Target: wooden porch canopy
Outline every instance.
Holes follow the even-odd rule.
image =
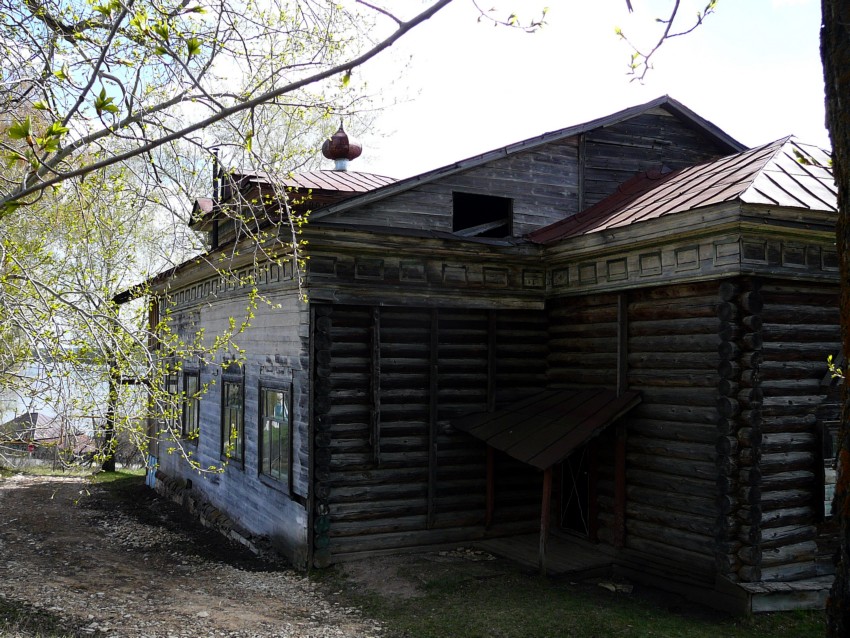
[[[626,391],[619,394],[614,390],[600,389],[567,390],[562,389],[541,392],[499,411],[475,414],[451,421],[453,425],[488,444],[487,475],[487,501],[486,526],[492,523],[495,498],[495,464],[493,450],[499,450],[520,461],[544,471],[543,480],[539,556],[541,573],[546,574],[546,547],[550,523],[553,466],[637,405],[642,400],[638,391]],[[615,519],[624,522],[625,488],[625,445],[624,433],[618,436],[615,475]]]
[[[545,390],[496,412],[480,413],[453,420],[451,425],[485,442],[489,446],[538,469],[545,470],[567,457],[571,452],[598,434],[641,401],[640,392],[627,391],[618,396],[614,390],[600,389],[566,390]]]

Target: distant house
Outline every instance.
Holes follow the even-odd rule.
[[[264,264],[258,273],[258,289],[278,306],[259,307],[250,328],[238,338],[245,358],[226,352],[213,365],[183,360],[179,386],[188,392],[211,383],[205,397],[185,404],[184,432],[202,466],[231,460],[222,475],[201,481],[179,457],[158,452],[160,487],[180,487],[184,498],[219,509],[249,532],[271,538],[298,566],[321,566],[368,554],[539,531],[543,550],[550,529],[560,528],[607,549],[617,572],[689,594],[711,604],[741,611],[822,605],[831,578],[834,531],[828,506],[839,399],[827,372],[826,357],[839,351],[835,189],[825,153],[791,138],[749,150],[675,100],[664,97],[595,121],[542,135],[402,181],[344,170],[302,174],[292,180],[293,197],[312,189],[314,209],[304,232],[310,255],[302,292],[289,265]],[[151,281],[155,303],[187,340],[202,328],[211,336],[244,311],[246,290],[221,279],[213,267],[194,260]],[[235,250],[221,209],[233,192],[197,203],[195,229],[211,234],[212,254],[234,268],[252,268],[250,250]],[[264,175],[246,174],[240,183],[245,196],[263,184]],[[332,158],[346,160],[350,141],[340,131]]]
[[[62,457],[69,461],[79,459],[86,455],[94,453],[96,447],[91,437],[81,430],[70,425],[59,416],[48,416],[40,412],[26,412],[0,425],[0,450],[16,453],[26,453],[35,458],[46,460]]]

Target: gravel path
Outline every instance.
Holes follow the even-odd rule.
[[[376,637],[385,635],[379,623],[362,617],[357,609],[343,607],[308,578],[284,565],[269,565],[182,516],[174,506],[143,487],[133,488],[129,499],[111,499],[104,489],[78,478],[16,476],[0,480],[0,604],[31,610],[33,614],[48,618],[68,636],[229,637]],[[0,636],[30,636],[25,626],[11,624],[0,615]]]

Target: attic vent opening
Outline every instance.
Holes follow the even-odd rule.
[[[458,192],[453,192],[453,232],[459,236],[468,237],[487,237],[502,238],[512,235],[512,199],[497,196]]]

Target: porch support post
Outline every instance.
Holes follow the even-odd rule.
[[[619,548],[624,547],[625,535],[626,475],[626,427],[621,424],[616,427],[614,492],[613,517],[613,546]]]
[[[541,522],[539,545],[539,558],[540,572],[544,577],[547,573],[546,558],[546,547],[548,539],[551,515],[552,475],[554,474],[551,466],[544,471],[542,497]]]
[[[495,452],[494,447],[487,445],[486,470],[486,505],[485,528],[489,529],[492,524],[493,520],[495,504]]]

